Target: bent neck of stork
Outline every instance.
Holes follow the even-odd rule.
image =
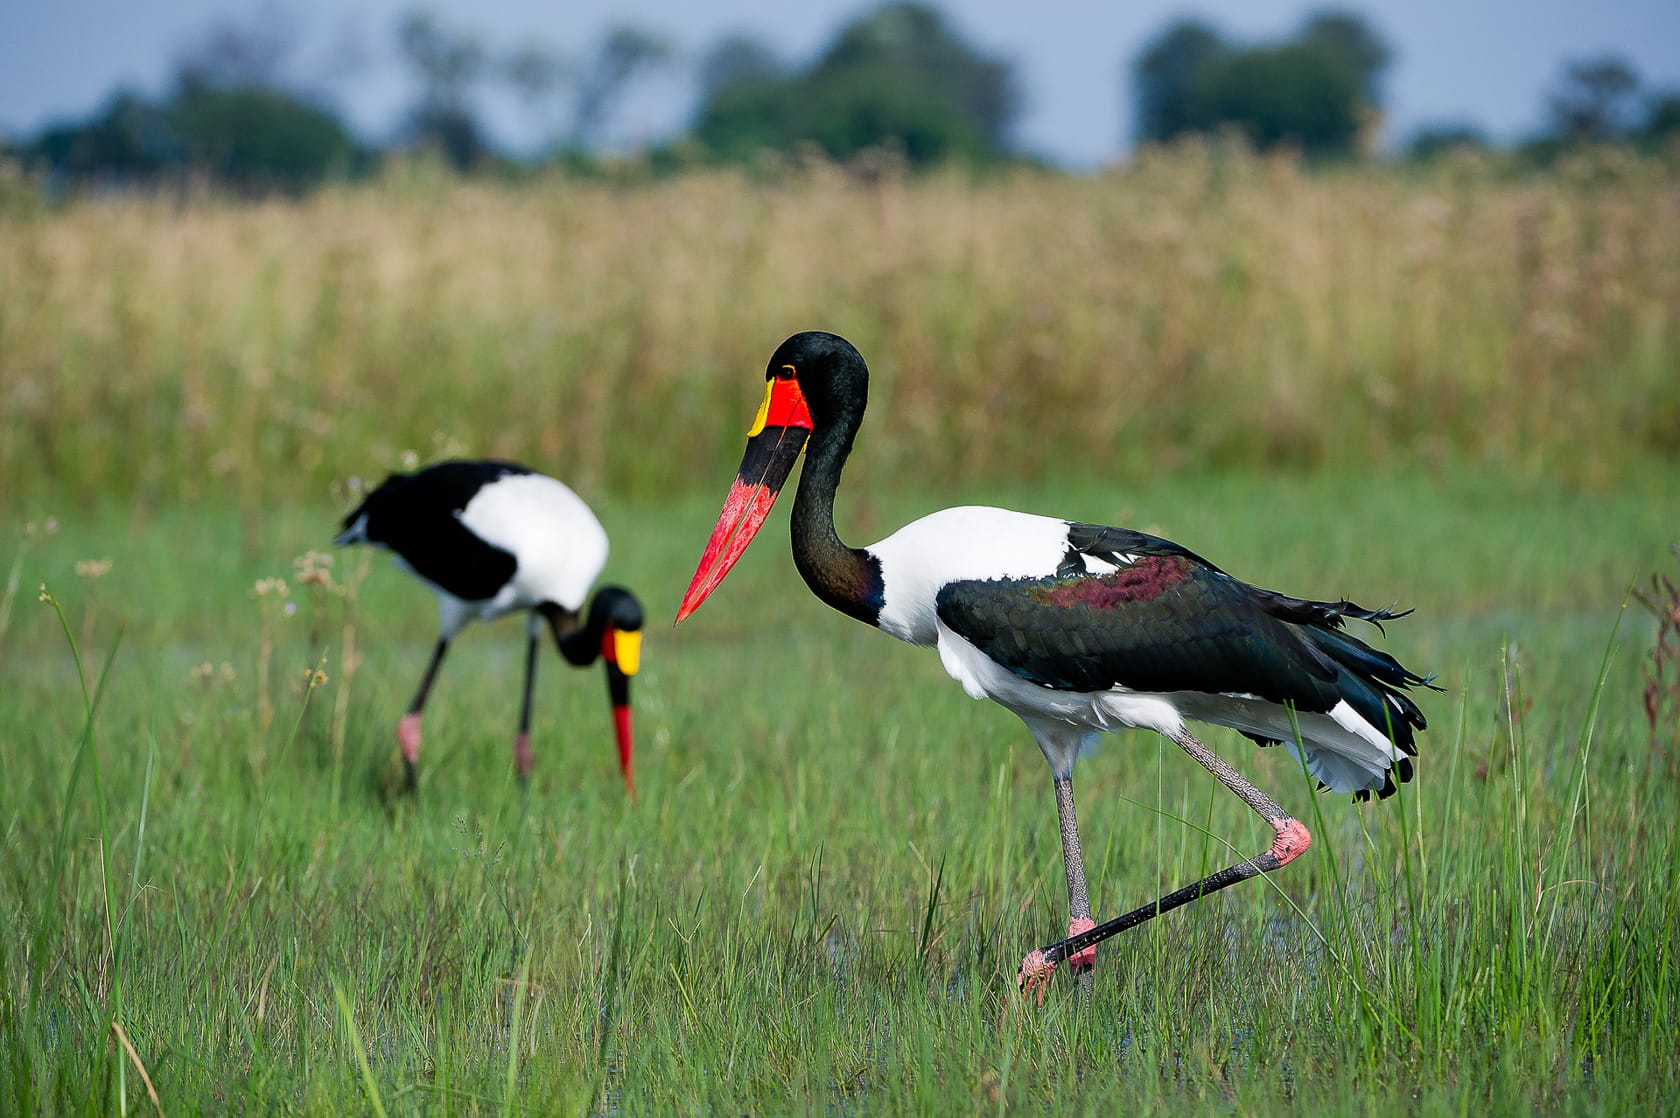
[[[831,607],[868,624],[877,625],[884,597],[880,562],[863,549],[849,547],[840,540],[834,524],[834,504],[840,478],[862,420],[864,400],[851,398],[825,400],[823,393],[806,392],[815,421],[791,516],[792,551],[798,570],[812,592]]]
[[[549,620],[559,652],[574,667],[586,667],[595,663],[603,654],[603,639],[610,625],[623,631],[639,632],[643,624],[640,602],[627,590],[614,586],[603,586],[598,590],[590,604],[585,618],[580,622],[576,614],[570,614],[553,607],[543,611]]]
[[[602,637],[605,626],[605,618],[597,611],[593,611],[584,623],[573,620],[570,627],[562,633],[560,627],[555,628],[556,643],[561,656],[574,667],[586,667],[594,663],[600,655]]]

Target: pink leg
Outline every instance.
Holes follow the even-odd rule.
[[[533,764],[533,757],[530,741],[530,734],[526,731],[521,731],[516,737],[514,748],[514,757],[517,775],[522,785],[528,783]]]
[[[418,781],[418,761],[421,745],[421,713],[422,709],[448,647],[448,638],[440,636],[434,647],[433,653],[408,712],[399,722],[397,730],[398,743],[405,762],[406,781],[409,791],[417,790]]]
[[[417,765],[421,746],[421,714],[417,712],[406,714],[399,722],[397,732],[398,743],[405,761],[411,766]]]
[[[1096,947],[1094,944],[1068,957],[1068,964],[1076,971],[1093,969],[1096,957]],[[1090,916],[1072,919],[1069,926],[1070,937],[1095,928],[1095,922]]]
[[[406,715],[398,722],[397,735],[400,750],[404,760],[405,786],[410,793],[417,791],[418,785],[418,760],[421,744],[421,714],[417,710]]]

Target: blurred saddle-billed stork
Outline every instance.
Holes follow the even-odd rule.
[[[1098,942],[1174,907],[1295,860],[1311,843],[1307,829],[1190,734],[1186,718],[1232,727],[1261,744],[1282,742],[1323,786],[1362,797],[1389,795],[1412,774],[1413,735],[1426,721],[1404,689],[1428,681],[1341,630],[1345,617],[1378,623],[1398,615],[1351,604],[1296,599],[1245,584],[1177,544],[1144,533],[986,507],[958,507],[932,513],[865,549],[847,547],[836,534],[832,509],[841,474],[865,411],[869,373],[854,346],[834,334],[807,331],[787,339],[768,360],[766,393],[751,429],[741,467],[677,615],[679,624],[719,585],[758,531],[802,450],[808,453],[790,521],[797,569],[817,597],[840,611],[910,643],[938,648],[944,668],[975,698],[990,698],[1022,718],[1052,768],[1070,904],[1070,937],[1026,955],[1019,976],[1024,989],[1042,993],[1054,966],[1067,959],[1076,974],[1089,975]],[[1091,919],[1071,782],[1076,756],[1097,733],[1144,727],[1167,736],[1260,815],[1276,834],[1267,850],[1101,925]]]
[[[631,592],[615,585],[599,588],[584,617],[584,602],[609,553],[606,533],[587,505],[565,484],[519,465],[497,461],[446,461],[409,474],[392,474],[346,517],[335,545],[370,543],[391,550],[403,566],[431,588],[439,597],[440,633],[423,678],[397,733],[410,788],[416,787],[422,710],[451,640],[472,619],[490,620],[515,610],[528,610],[526,667],[514,759],[521,785],[527,785],[533,760],[530,743],[533,686],[540,633],[546,623],[564,659],[580,668],[604,660],[623,780],[633,797],[633,745],[629,707],[629,679],[638,672],[643,610]]]

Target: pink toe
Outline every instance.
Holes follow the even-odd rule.
[[[1047,962],[1042,950],[1033,950],[1023,960],[1018,975],[1018,985],[1024,995],[1036,995],[1038,1002],[1042,1004],[1049,979],[1055,968],[1055,964]]]

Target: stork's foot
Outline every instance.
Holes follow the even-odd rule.
[[[1043,949],[1038,949],[1025,956],[1018,972],[1018,986],[1024,998],[1031,997],[1039,1004],[1043,1004],[1056,964],[1047,960]],[[1077,977],[1091,972],[1096,958],[1096,947],[1094,944],[1066,958],[1070,974]],[[1070,920],[1069,930],[1070,936],[1076,936],[1097,926],[1089,916]]]
[[[1051,976],[1057,965],[1046,960],[1043,950],[1038,948],[1025,956],[1020,967],[1017,980],[1019,989],[1024,1000],[1031,998],[1041,1006],[1044,1002]]]

